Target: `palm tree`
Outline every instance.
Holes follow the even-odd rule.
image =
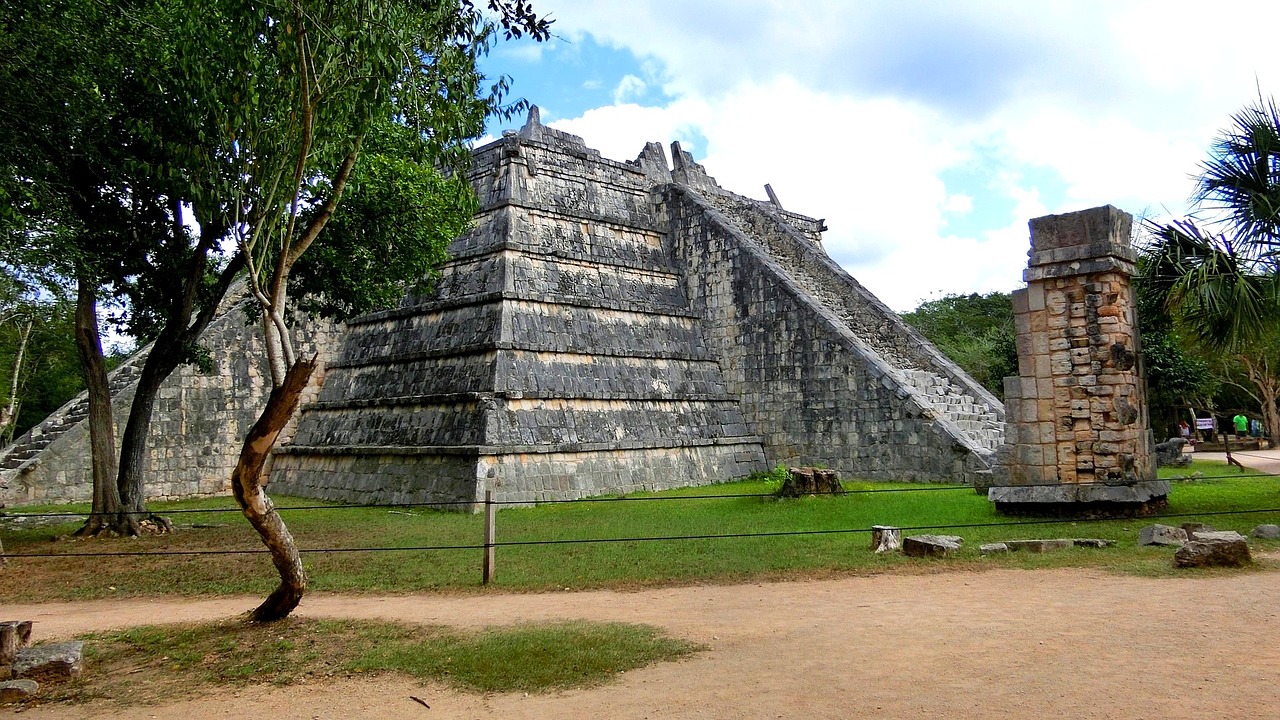
[[[1146,283],[1164,299],[1165,308],[1183,335],[1224,362],[1224,367],[1235,367],[1242,382],[1230,381],[1250,393],[1259,404],[1271,438],[1280,433],[1280,111],[1273,97],[1258,100],[1232,116],[1232,124],[1218,136],[1200,173],[1193,199],[1202,211],[1212,213],[1212,223],[1226,231],[1217,233],[1205,230],[1194,218],[1150,225],[1154,240],[1148,248]]]
[[[1169,309],[1189,335],[1210,350],[1230,351],[1258,341],[1280,322],[1280,109],[1273,98],[1260,99],[1232,116],[1232,124],[1215,140],[1209,159],[1202,166],[1193,199],[1203,211],[1214,213],[1213,224],[1226,228],[1226,233],[1207,232],[1194,218],[1151,226],[1156,242],[1148,249],[1154,257],[1150,281],[1165,292]]]

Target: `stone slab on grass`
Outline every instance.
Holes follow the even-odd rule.
[[[1194,533],[1188,539],[1192,541],[1215,540],[1223,540],[1247,542],[1246,538],[1242,535],[1234,531],[1201,530]]]
[[[1138,543],[1143,546],[1152,545],[1183,545],[1188,541],[1187,532],[1181,528],[1160,524],[1154,524],[1140,529]]]
[[[1095,538],[1074,538],[1073,543],[1076,547],[1091,548],[1099,549],[1109,547],[1115,544],[1115,540]]]
[[[1200,537],[1187,543],[1177,550],[1174,556],[1175,567],[1185,568],[1194,567],[1240,567],[1251,563],[1251,556],[1246,539],[1237,533],[1228,531],[1216,533],[1197,533]]]
[[[1010,552],[1009,546],[1003,542],[991,543],[981,544],[979,550],[982,555],[1000,554]]]
[[[25,701],[35,696],[39,690],[39,684],[35,681],[27,679],[0,681],[0,704]]]
[[[1253,537],[1265,539],[1280,539],[1280,525],[1270,524],[1260,524],[1253,529],[1250,534]]]
[[[1070,539],[1031,539],[1029,540],[1010,540],[1004,541],[1010,550],[1016,552],[1043,553],[1073,548],[1074,542]]]
[[[959,536],[937,535],[920,535],[906,537],[902,543],[902,550],[905,555],[913,557],[944,557],[962,546],[964,540]]]
[[[19,651],[12,670],[16,679],[28,679],[48,684],[54,684],[80,678],[83,666],[82,656],[84,643],[80,641],[53,643],[26,648]]]

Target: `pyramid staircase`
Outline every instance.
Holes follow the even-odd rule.
[[[766,256],[768,269],[781,282],[792,285],[803,302],[814,304],[838,334],[844,337],[903,392],[907,393],[925,419],[936,418],[936,424],[972,455],[971,469],[986,474],[995,464],[994,452],[1003,442],[1005,426],[1003,404],[946,357],[826,255],[819,242],[823,223],[784,211],[769,187],[770,201],[753,200],[721,189],[676,143],[672,150],[682,197],[702,207],[738,239]]]
[[[45,448],[87,419],[88,413],[88,391],[83,391],[75,397],[0,451],[0,472],[7,476],[16,475],[31,465]],[[129,358],[108,375],[108,384],[113,397],[130,389],[138,381],[149,347]]]

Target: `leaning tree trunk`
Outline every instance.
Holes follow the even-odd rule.
[[[279,435],[295,412],[316,365],[316,357],[296,361],[288,370],[281,385],[273,389],[266,406],[246,437],[237,465],[232,475],[232,490],[245,516],[261,536],[281,577],[281,584],[253,613],[254,621],[269,622],[285,618],[297,607],[305,591],[306,578],[300,555],[293,538],[266,493],[262,470]]]
[[[149,433],[155,403],[160,387],[168,376],[179,364],[176,353],[170,345],[161,346],[161,341],[157,341],[146,361],[137,384],[122,438],[117,486],[124,511],[136,519],[148,518],[156,524],[160,532],[170,531],[172,526],[168,519],[147,513],[143,481],[147,450],[146,440]]]
[[[154,407],[161,386],[181,364],[187,349],[194,345],[217,313],[218,307],[234,279],[245,266],[244,255],[238,252],[218,274],[215,282],[210,285],[205,282],[207,254],[222,234],[217,224],[204,224],[201,231],[201,239],[187,272],[184,295],[174,298],[163,329],[153,344],[136,386],[122,437],[117,485],[124,508],[139,518],[147,517],[164,532],[173,529],[168,519],[148,512],[145,505],[144,474],[147,462],[148,442]],[[181,217],[181,208],[174,208],[174,218]]]
[[[129,535],[137,535],[137,519],[124,512],[116,483],[116,451],[110,392],[97,322],[96,305],[96,287],[85,278],[79,278],[78,285],[75,324],[76,343],[88,391],[88,416],[93,484],[93,497],[90,517],[76,534],[93,536],[109,530]]]

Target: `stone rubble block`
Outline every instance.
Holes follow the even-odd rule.
[[[871,549],[877,554],[900,549],[902,544],[901,539],[901,531],[899,527],[880,525],[872,525],[871,542]]]
[[[18,653],[13,668],[15,679],[28,679],[47,684],[53,684],[75,680],[80,677],[83,667],[83,642],[79,641],[53,643],[21,649]]]
[[[12,680],[0,681],[0,705],[28,700],[37,695],[39,691],[39,683],[29,679],[18,679]]]
[[[919,535],[903,538],[902,549],[904,554],[911,557],[944,557],[955,551],[960,549],[963,543],[963,538],[959,536],[941,535]]]
[[[989,543],[981,544],[979,550],[982,555],[1001,554],[1010,552],[1009,546],[1003,542],[996,542],[994,543]]]
[[[1260,524],[1253,529],[1250,534],[1253,537],[1264,539],[1280,539],[1280,525],[1270,524]]]
[[[1197,532],[1212,532],[1217,531],[1215,527],[1199,522],[1188,522],[1181,525],[1182,529],[1187,533],[1188,539],[1195,539],[1193,535]]]
[[[1201,530],[1190,534],[1189,541],[1223,540],[1234,541],[1247,541],[1244,536],[1234,531]]]
[[[1138,543],[1141,546],[1154,545],[1184,545],[1188,540],[1187,533],[1184,529],[1160,524],[1154,524],[1140,529]]]
[[[1077,538],[1072,540],[1076,547],[1093,548],[1101,549],[1115,545],[1115,540],[1094,538]]]
[[[1174,555],[1174,565],[1179,568],[1202,567],[1239,567],[1249,564],[1252,559],[1246,539],[1237,533],[1236,532],[1201,533],[1201,538],[1193,540],[1179,548]]]
[[[1074,542],[1070,539],[1032,539],[1028,540],[1009,540],[1005,542],[1011,552],[1023,551],[1036,554],[1068,549],[1074,546]]]

